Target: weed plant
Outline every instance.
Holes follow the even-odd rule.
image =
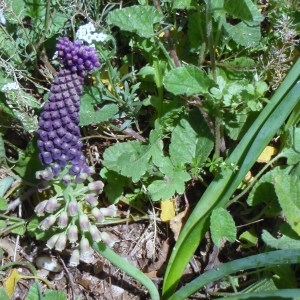
[[[300,210],[299,206],[300,146],[300,62],[299,58],[300,8],[298,1],[211,0],[137,1],[118,2],[106,1],[8,0],[0,2],[0,211],[0,233],[3,239],[12,236],[26,240],[40,241],[55,253],[70,252],[69,268],[77,267],[81,261],[89,263],[94,250],[145,286],[151,299],[186,299],[194,293],[207,297],[227,297],[231,299],[251,299],[259,297],[300,297],[298,264],[300,259]],[[174,202],[181,213],[189,206],[189,213],[167,261],[161,286],[157,287],[148,277],[113,251],[114,240],[103,227],[117,222],[128,222],[121,212],[125,204],[133,210],[129,221],[144,220],[170,222],[162,218],[165,208],[161,203],[169,203],[170,216],[174,214]],[[28,278],[16,271],[19,264],[28,268],[37,282],[29,288],[27,299],[66,299],[67,294],[49,289],[42,295],[34,265],[17,261],[3,264],[1,270],[12,268],[12,272],[0,290],[1,299],[10,299],[19,280]],[[190,283],[183,282],[182,274],[194,254],[203,243],[208,243],[206,256],[219,255],[223,264],[215,266],[215,260]],[[216,292],[209,288],[215,282]]]

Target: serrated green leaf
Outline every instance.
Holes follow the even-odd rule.
[[[95,104],[96,106],[95,100],[92,96],[88,94],[84,94],[82,97],[81,101],[80,112],[80,126],[84,126],[92,124],[98,124],[98,123],[107,121],[115,115],[118,111],[118,107],[117,105],[112,103],[103,105],[103,107],[98,109],[96,108],[95,110]]]
[[[151,157],[151,149],[148,145],[144,145],[137,141],[129,141],[131,142],[118,143],[106,149],[103,155],[103,165],[109,169],[121,174],[121,175],[132,178],[133,182],[136,182],[145,174],[148,167],[148,163]]]
[[[137,182],[144,175],[148,169],[149,163],[151,156],[157,152],[161,152],[162,146],[161,141],[160,134],[153,130],[150,134],[150,139],[151,143],[148,145],[143,144],[138,141],[133,141],[121,143],[117,143],[114,145],[106,149],[103,155],[103,165],[107,167],[108,169],[116,172],[124,176],[132,178],[133,182]]]
[[[210,219],[210,227],[212,239],[215,245],[219,248],[221,247],[224,241],[224,240],[228,240],[230,242],[234,242],[236,238],[236,234],[237,232],[235,224],[233,219],[229,212],[225,209],[220,207],[213,210]]]
[[[238,44],[242,46],[247,47],[254,46],[258,44],[261,38],[260,28],[259,24],[255,23],[256,24],[250,23],[241,22],[236,25],[232,25],[228,23],[223,23],[223,25],[226,31],[233,40]]]
[[[154,180],[147,188],[150,195],[153,201],[164,200],[170,199],[176,192],[179,194],[183,194],[185,190],[185,182],[191,179],[190,175],[184,170],[180,169],[173,165],[169,157],[165,157],[159,160],[160,165],[159,169],[164,175],[164,179],[160,180]]]
[[[136,5],[130,7],[114,10],[109,13],[107,17],[107,23],[109,24],[118,26],[122,30],[133,32],[137,34],[142,37],[148,38],[154,35],[154,27],[153,29],[154,24],[161,22],[163,19],[163,14],[157,10],[152,6],[142,6]]]
[[[297,234],[300,235],[300,192],[299,177],[295,175],[290,175],[288,176],[279,170],[278,169],[274,176],[274,181],[275,191],[277,195],[279,203],[281,207],[286,219],[288,223]]]
[[[198,67],[194,66],[184,66],[174,69],[173,69],[166,74],[164,80],[164,84],[167,90],[176,95],[185,95],[189,96],[193,95],[204,94],[208,92],[208,89],[214,85],[214,81],[213,81],[202,71]]]
[[[194,110],[189,113],[189,115],[181,120],[172,133],[170,146],[169,150],[172,163],[177,166],[183,165],[187,163],[191,164],[193,160],[200,158],[199,162],[204,162],[212,150],[214,145],[213,137],[205,121],[199,111]]]
[[[232,0],[224,0],[224,8],[227,12],[227,13],[236,18],[247,21],[256,21],[261,22],[263,19],[263,17],[260,13],[257,7],[255,6],[251,0],[238,0],[240,1]]]
[[[262,235],[262,240],[264,241],[267,246],[277,249],[283,249],[281,250],[288,249],[300,249],[300,239],[294,239],[285,235],[283,235],[279,238],[278,239],[273,237],[267,230],[263,230]]]

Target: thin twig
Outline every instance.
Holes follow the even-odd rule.
[[[72,292],[72,299],[75,300],[77,299],[75,290],[74,279],[72,274],[70,273],[63,260],[59,255],[58,258],[61,264],[62,264],[68,278]]]

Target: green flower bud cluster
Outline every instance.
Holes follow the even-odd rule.
[[[73,181],[67,186],[58,180],[52,182],[56,195],[39,203],[35,209],[35,213],[41,220],[39,224],[39,229],[46,232],[50,232],[53,234],[45,244],[50,249],[54,249],[60,252],[66,249],[68,244],[72,244],[72,252],[70,262],[70,266],[77,266],[80,260],[89,261],[93,253],[89,241],[93,241],[97,242],[102,241],[111,247],[116,242],[108,233],[99,231],[96,224],[103,223],[106,217],[117,217],[117,209],[115,205],[111,205],[107,207],[98,208],[98,198],[103,189],[103,183],[100,181],[92,181],[87,184]]]

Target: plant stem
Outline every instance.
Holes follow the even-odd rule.
[[[216,64],[215,51],[213,35],[212,28],[212,13],[211,0],[206,0],[206,32],[210,57],[213,80],[216,82],[217,81],[216,68]],[[220,155],[220,151],[225,152],[225,147],[222,136],[221,124],[221,120],[217,113],[217,115],[215,121],[215,156],[218,158]]]
[[[170,34],[170,30],[168,29],[167,28],[164,32],[166,38],[169,46],[170,52],[170,54],[174,62],[175,66],[176,67],[180,67],[180,62],[175,48]],[[162,12],[162,10],[160,6],[160,4],[158,0],[153,0],[153,3],[155,7],[158,11]]]

